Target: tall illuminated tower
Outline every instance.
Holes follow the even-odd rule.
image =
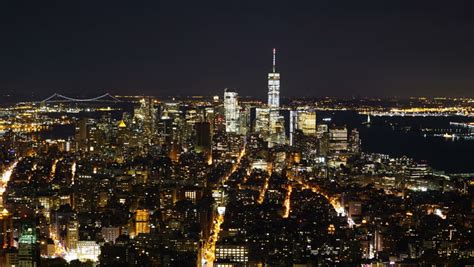
[[[237,98],[237,92],[227,91],[227,89],[225,89],[224,96],[224,104],[225,118],[226,132],[231,133],[238,133],[239,125],[238,126],[239,120],[239,108]]]
[[[268,73],[268,104],[269,108],[279,108],[280,96],[280,74],[276,72],[276,50],[274,47],[273,52],[273,65],[272,72]]]

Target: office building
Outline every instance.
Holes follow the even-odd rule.
[[[7,248],[13,245],[13,234],[12,215],[5,209],[2,210],[0,214],[0,242],[1,248]]]
[[[206,153],[204,154],[210,153],[211,149],[212,140],[211,135],[211,126],[209,122],[197,122],[195,125],[195,149],[197,153]]]
[[[238,133],[239,129],[239,112],[240,110],[238,105],[237,96],[237,92],[229,91],[225,88],[224,97],[224,104],[225,122],[225,126],[226,132],[231,133]]]
[[[18,267],[34,267],[38,266],[38,253],[37,238],[34,229],[29,227],[24,227],[21,233],[18,243],[19,246],[18,251]]]
[[[316,113],[314,110],[306,109],[302,109],[297,111],[298,113],[298,120],[297,124],[299,129],[306,135],[315,136],[317,131],[316,124]]]
[[[348,132],[346,127],[345,126],[343,127],[333,127],[329,129],[329,152],[332,153],[338,154],[339,153],[344,153],[348,151]]]

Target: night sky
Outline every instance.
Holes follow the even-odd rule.
[[[45,95],[56,92],[72,95],[97,95],[101,93],[165,95],[222,94],[225,87],[234,88],[242,95],[264,97],[267,91],[266,76],[271,69],[271,52],[273,47],[277,48],[277,69],[282,75],[281,95],[285,97],[314,96],[362,97],[367,96],[474,96],[474,33],[472,1],[449,0],[386,0],[368,1],[346,0],[280,1],[174,1],[69,1],[33,1],[1,0],[0,8],[0,92]]]

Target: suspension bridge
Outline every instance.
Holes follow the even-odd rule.
[[[54,93],[54,94],[40,101],[40,103],[45,103],[66,102],[123,102],[109,93],[108,93],[92,98],[83,98],[81,99],[68,97],[57,93]]]

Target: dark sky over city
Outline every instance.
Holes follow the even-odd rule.
[[[43,95],[56,92],[72,95],[96,95],[101,93],[165,95],[222,94],[225,87],[234,88],[242,95],[265,96],[267,91],[266,77],[271,68],[271,52],[273,47],[277,48],[277,68],[282,76],[281,97],[311,96],[474,96],[474,58],[473,17],[474,9],[472,1],[408,0],[380,1],[329,0],[295,1],[24,1],[5,0],[0,2],[0,90],[5,93],[17,93]]]

